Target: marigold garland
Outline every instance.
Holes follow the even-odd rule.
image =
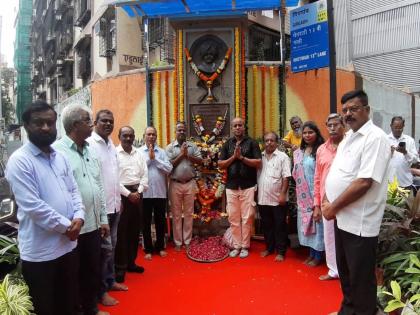
[[[188,49],[189,48],[184,48],[185,53],[188,61],[191,67],[195,73],[201,80],[205,81],[207,85],[212,85],[214,80],[223,72],[230,58],[232,52],[232,48],[228,48],[228,49],[223,60],[219,66],[213,74],[209,77],[202,73],[198,68],[193,61]]]
[[[275,90],[274,73],[274,67],[272,66],[271,65],[269,69],[270,77],[270,81],[269,79],[270,85],[270,93],[269,108],[270,116],[269,114],[270,124],[270,130],[275,130],[274,121],[275,114],[276,112],[274,108],[275,99],[274,101],[275,94]]]
[[[252,132],[253,130],[253,135],[255,138],[256,134],[256,116],[257,98],[257,70],[258,70],[256,65],[254,65],[253,67],[252,65],[253,83],[253,105],[252,109],[253,125]]]
[[[178,121],[184,121],[184,79],[183,58],[183,31],[179,29],[178,34],[178,67],[179,89],[179,117]]]
[[[234,37],[235,45],[235,117],[239,117],[240,115],[240,60],[239,56],[240,52],[239,39],[239,28],[235,26],[235,39]]]
[[[166,128],[166,143],[162,143],[162,145],[165,145],[169,143],[170,141],[170,115],[169,96],[169,71],[165,71],[165,108]]]
[[[162,109],[161,90],[161,72],[157,71],[159,72],[156,72],[156,83],[157,81],[156,89],[156,93],[157,119],[158,123],[157,125],[158,143],[161,147],[163,145],[162,140]]]
[[[262,118],[262,129],[263,133],[265,128],[266,128],[266,121],[265,117],[266,113],[266,104],[265,99],[266,95],[265,73],[266,68],[264,67],[266,66],[262,66],[261,69],[261,104],[262,114],[261,112]]]
[[[173,126],[175,125],[178,119],[178,93],[179,95],[178,88],[178,78],[177,73],[179,72],[175,69],[172,80],[173,90],[173,96],[174,104],[173,111],[174,109],[173,118]],[[176,61],[176,64],[178,64],[178,61]]]
[[[243,30],[241,33],[241,71],[241,111],[241,115],[245,122],[246,118],[246,110],[245,106],[246,102],[246,78],[245,57],[245,33]]]

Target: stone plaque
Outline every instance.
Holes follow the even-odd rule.
[[[204,128],[202,131],[202,135],[211,134],[216,125],[219,116],[225,119],[223,128],[218,136],[220,137],[229,136],[230,117],[229,110],[229,104],[190,104],[189,107],[189,136],[195,137],[199,136],[196,131],[194,127],[194,118],[196,115],[200,115],[202,120],[202,127]]]

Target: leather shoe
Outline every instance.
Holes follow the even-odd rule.
[[[139,273],[143,273],[145,271],[144,267],[136,265],[130,267],[126,270],[129,272]]]

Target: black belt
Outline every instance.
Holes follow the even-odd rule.
[[[139,184],[135,184],[137,185],[124,185],[124,188],[125,186],[128,190],[133,191],[137,191],[137,190],[139,186]]]
[[[179,183],[184,184],[190,182],[193,178],[186,180],[184,180],[184,181],[172,178],[171,179],[171,180],[176,182]]]

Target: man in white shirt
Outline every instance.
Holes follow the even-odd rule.
[[[343,294],[344,297],[338,314],[343,315],[376,315],[376,280],[375,275],[376,253],[379,232],[386,201],[386,197],[389,161],[391,156],[391,150],[385,133],[379,128],[375,126],[369,118],[370,109],[366,93],[360,89],[344,94],[341,100],[345,122],[350,128],[342,142],[338,146],[337,153],[326,180],[326,193],[322,205],[323,216],[328,220],[336,218],[335,231],[337,265]]]
[[[403,117],[399,116],[394,116],[391,121],[391,132],[388,136],[388,139],[391,145],[392,151],[392,156],[390,164],[391,168],[390,177],[390,181],[393,181],[395,176],[397,178],[399,186],[409,189],[412,189],[413,181],[413,176],[410,170],[411,165],[417,162],[419,158],[414,139],[403,133],[405,121]]]
[[[135,264],[139,242],[139,237],[141,226],[141,221],[143,192],[147,190],[148,186],[148,172],[146,162],[139,151],[132,146],[135,138],[135,133],[132,127],[126,126],[119,129],[119,136],[120,144],[117,148],[119,166],[120,182],[120,190],[123,208],[120,218],[118,229],[115,256],[116,282],[124,282],[126,271],[131,272],[144,273],[144,268]]]
[[[115,282],[114,260],[117,237],[117,229],[120,216],[121,197],[120,192],[119,174],[117,152],[110,136],[114,128],[114,120],[113,113],[108,110],[104,109],[97,112],[92,135],[86,140],[95,153],[100,163],[106,201],[106,208],[109,226],[110,226],[110,234],[107,238],[102,238],[101,251],[102,276],[101,289],[99,298],[101,303],[106,306],[116,305],[118,301],[107,293],[108,290],[125,291],[128,289],[126,285]]]
[[[286,222],[287,208],[288,180],[291,175],[290,168],[290,159],[285,153],[278,150],[278,135],[274,132],[269,132],[264,135],[265,150],[262,154],[262,167],[258,172],[258,207],[261,217],[266,248],[261,254],[263,258],[276,251],[275,261],[283,261],[287,247],[287,226]]]

